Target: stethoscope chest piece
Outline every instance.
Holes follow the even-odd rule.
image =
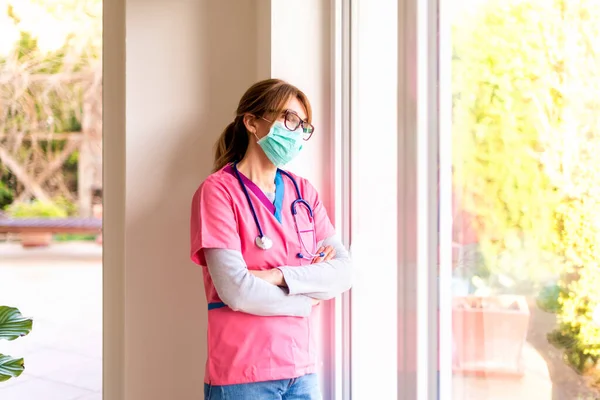
[[[266,236],[257,236],[255,240],[256,246],[263,250],[267,250],[271,248],[273,244],[272,240]]]
[[[303,199],[298,185],[295,179],[286,171],[278,170],[283,174],[287,176],[293,183],[297,197],[291,204],[291,210],[298,239],[304,253],[300,252],[296,254],[298,258],[304,258],[308,257],[313,258],[317,256],[324,257],[324,252],[313,254],[309,251],[302,237],[296,220],[297,214],[296,206],[300,205],[305,207],[312,223],[313,241],[313,247],[316,248],[314,215],[313,210],[309,203]],[[257,214],[245,184],[237,168],[237,163],[233,163],[232,167],[236,177],[245,195],[259,234],[254,241],[257,247],[263,250],[269,250],[273,245],[272,240],[265,235],[259,222]],[[305,232],[309,231],[301,231]]]

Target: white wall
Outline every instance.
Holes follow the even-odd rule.
[[[210,173],[213,155],[212,146],[223,128],[233,119],[237,103],[243,92],[256,80],[256,16],[252,1],[159,1],[127,0],[127,111],[126,154],[126,284],[125,288],[126,326],[126,399],[201,399],[206,343],[206,305],[202,283],[201,269],[189,262],[189,213],[192,194],[202,180]]]
[[[207,0],[185,1],[159,0],[105,0],[105,59],[104,92],[105,178],[104,353],[104,394],[108,400],[201,399],[206,350],[206,307],[200,269],[189,261],[189,210],[191,197],[201,180],[211,172],[213,143],[233,115],[240,96],[255,80],[269,76],[287,78],[304,89],[314,102],[318,134],[295,169],[310,178],[322,192],[325,203],[331,206],[332,198],[324,188],[330,174],[323,172],[329,150],[329,75],[327,10],[316,0],[295,2],[296,16],[282,9],[284,0]],[[272,43],[281,43],[282,35],[311,55],[272,53]],[[276,24],[265,30],[264,21],[282,20],[286,16],[299,30],[294,36]],[[273,61],[285,57],[297,57],[297,62],[285,67]],[[303,24],[302,13],[312,12],[317,9],[317,19]],[[316,43],[306,43],[307,37]]]

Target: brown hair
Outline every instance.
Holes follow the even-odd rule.
[[[276,79],[267,79],[254,84],[244,93],[237,107],[235,119],[224,130],[215,145],[215,154],[213,171],[217,171],[232,162],[240,161],[244,156],[247,150],[249,142],[249,133],[246,128],[243,119],[245,114],[250,114],[258,118],[263,117],[273,120],[283,112],[286,105],[290,99],[296,97],[305,108],[308,122],[312,121],[312,112],[310,104],[305,94],[294,86],[282,80]]]

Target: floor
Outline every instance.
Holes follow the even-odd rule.
[[[523,377],[519,379],[511,378],[486,378],[470,377],[456,374],[453,378],[453,389],[452,400],[527,400],[531,399],[542,400],[553,400],[553,387],[545,360],[528,342],[523,349],[523,354],[525,369],[525,373]],[[577,400],[573,398],[559,400]],[[440,397],[445,400],[446,397]]]
[[[26,371],[19,377],[0,384],[0,400],[102,400],[102,292],[101,247],[93,243],[73,244],[58,244],[43,250],[22,250],[20,245],[1,243],[0,248],[0,304],[18,307],[24,315],[32,317],[34,321],[33,330],[29,335],[10,342],[0,341],[0,352],[25,359]]]

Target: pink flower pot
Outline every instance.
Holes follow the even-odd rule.
[[[47,247],[51,244],[53,236],[52,233],[44,232],[30,232],[28,233],[21,233],[19,234],[22,247],[27,248],[34,248]]]
[[[454,371],[458,373],[481,375],[497,375],[519,377],[523,375],[522,350],[526,339],[530,317],[530,312],[524,296],[500,295],[499,296],[481,297],[474,296],[458,297],[453,298],[453,331],[454,353]]]

